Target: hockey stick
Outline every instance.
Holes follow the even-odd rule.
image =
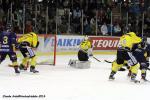
[[[8,64],[9,67],[15,67],[11,64]]]
[[[26,68],[30,67],[29,66],[29,61],[28,61],[25,67]],[[14,67],[14,65],[12,64],[8,64],[8,67]]]
[[[146,69],[150,71],[150,68],[147,67]]]
[[[112,61],[107,60],[103,60],[108,63],[112,63]]]
[[[99,62],[102,62],[100,60],[93,56],[93,58]]]

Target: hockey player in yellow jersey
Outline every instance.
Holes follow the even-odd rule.
[[[25,34],[18,39],[19,49],[24,57],[21,64],[20,63],[20,67],[19,67],[21,71],[22,69],[26,70],[25,66],[26,66],[28,61],[30,60],[30,66],[31,64],[30,68],[30,72],[37,73],[39,72],[36,70],[35,71],[36,61],[36,56],[33,50],[33,48],[37,48],[39,44],[38,38],[37,34],[33,32],[28,32],[30,33]]]
[[[117,51],[117,56],[116,60],[112,63],[112,70],[109,77],[110,80],[114,80],[115,79],[114,76],[119,69],[122,68],[123,64],[126,62],[130,68],[132,74],[131,75],[131,81],[135,82],[139,82],[140,81],[136,80],[136,76],[138,72],[138,70],[140,66],[138,62],[134,56],[132,54],[132,49],[133,45],[137,44],[142,42],[142,39],[139,37],[133,32],[130,32],[120,37],[120,41]]]

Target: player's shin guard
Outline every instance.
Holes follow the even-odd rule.
[[[23,57],[22,64],[25,66],[26,65],[29,59],[30,58],[26,57],[24,59]]]
[[[138,68],[139,70],[140,64],[138,63],[135,65],[130,67],[131,73],[136,74],[138,73]]]
[[[36,56],[35,56],[31,58],[31,64],[30,62],[31,66],[36,66],[36,58],[37,60]]]
[[[112,71],[116,72],[124,65],[122,64],[117,64],[117,62],[115,60],[112,64]]]
[[[109,80],[114,80],[116,78],[114,76],[119,69],[124,65],[122,64],[117,64],[117,62],[115,60],[112,64],[112,70],[109,77]]]
[[[130,69],[131,71],[131,81],[135,82],[136,83],[139,81],[137,80],[136,79],[136,75],[137,77],[138,70],[140,66],[138,62],[137,64],[133,66],[132,65]]]

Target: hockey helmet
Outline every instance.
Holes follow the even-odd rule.
[[[84,37],[84,40],[88,40],[89,39],[87,35]]]
[[[37,35],[35,34],[37,33],[31,32],[28,34],[35,35]]]
[[[128,32],[130,33],[126,33],[132,37],[135,37],[136,35],[136,33],[132,32]]]

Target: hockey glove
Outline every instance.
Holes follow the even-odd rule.
[[[140,67],[141,71],[142,69],[146,69],[148,66],[146,65],[148,64],[143,62],[141,64],[140,62]]]
[[[92,51],[94,50],[91,48],[87,50],[89,51],[87,52],[89,57],[92,57],[93,55]]]
[[[89,54],[89,57],[92,57],[93,55],[94,54]]]

